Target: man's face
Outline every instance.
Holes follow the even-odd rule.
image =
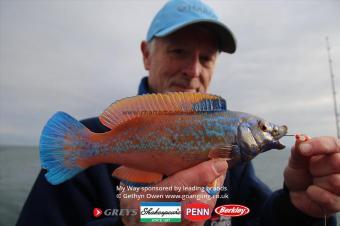
[[[155,92],[161,93],[178,91],[179,92],[206,92],[211,81],[218,53],[218,44],[216,36],[210,31],[204,28],[196,26],[192,26],[178,31],[173,34],[163,38],[155,38],[151,47],[146,42],[142,42],[142,49],[145,69],[149,71],[149,78],[148,80],[150,89]]]

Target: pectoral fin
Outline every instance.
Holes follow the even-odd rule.
[[[213,159],[214,158],[223,158],[227,160],[230,160],[232,158],[232,154],[234,147],[234,145],[227,145],[223,146],[220,146],[215,148],[210,151],[208,157]]]
[[[138,187],[139,186],[146,186],[150,185],[155,184],[161,181],[163,176],[162,174],[146,171],[141,170],[127,167],[125,166],[121,166],[119,167],[113,171],[112,176],[116,177],[117,178],[127,185]]]

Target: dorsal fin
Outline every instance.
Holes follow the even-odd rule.
[[[171,114],[182,113],[192,114],[212,112],[219,112],[226,111],[226,101],[222,98],[218,96],[209,94],[197,93],[171,92],[173,93],[157,94],[149,94],[125,98],[115,102],[108,107],[99,117],[100,121],[106,126],[111,129],[127,121],[140,117],[158,114]]]

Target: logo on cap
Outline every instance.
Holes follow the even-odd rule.
[[[181,12],[194,12],[200,14],[205,14],[210,17],[215,17],[214,13],[210,10],[208,8],[195,5],[191,5],[183,4],[177,7],[177,10]]]

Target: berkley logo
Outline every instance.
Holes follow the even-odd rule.
[[[250,211],[248,207],[241,205],[231,204],[227,204],[229,205],[224,205],[220,206],[215,209],[215,213],[216,213],[222,216],[235,217],[243,216],[249,213]]]
[[[206,220],[210,218],[210,212],[209,205],[204,203],[197,202],[195,203],[190,203],[184,206],[184,216],[187,220],[194,221],[201,221]]]

